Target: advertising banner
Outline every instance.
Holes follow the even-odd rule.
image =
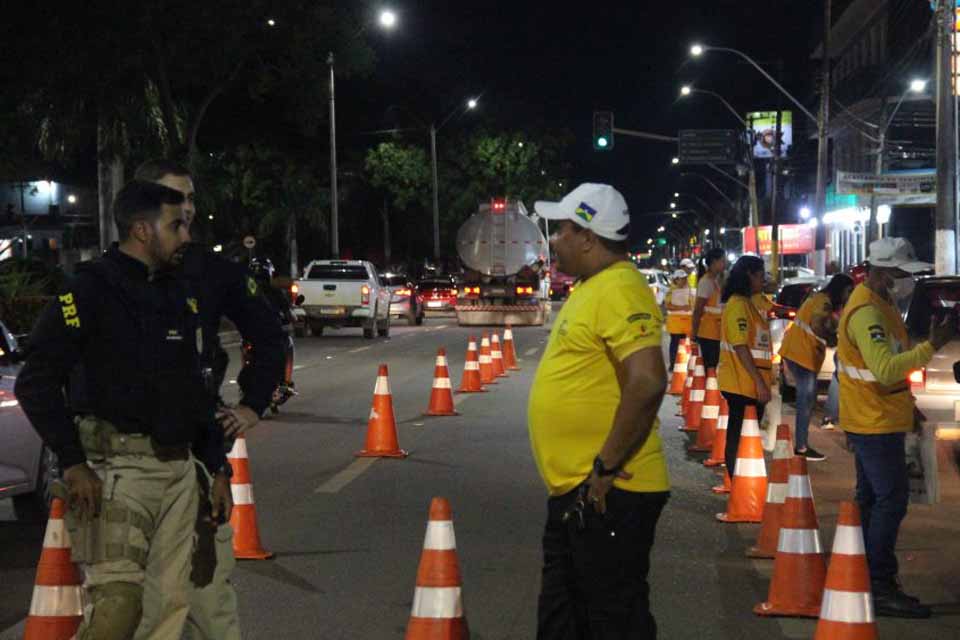
[[[779,255],[805,255],[815,250],[815,228],[805,224],[787,224],[779,226]],[[761,255],[771,255],[771,226],[761,226],[755,235],[755,227],[747,227],[743,229],[743,252]],[[759,238],[759,251],[757,247],[757,234]]]
[[[746,118],[748,125],[752,128],[754,141],[753,152],[755,158],[768,159],[773,157],[774,153],[777,112],[772,111],[748,113]],[[787,157],[789,148],[793,145],[792,111],[781,111],[781,158]]]
[[[868,196],[872,194],[888,196],[897,196],[936,193],[936,173],[934,169],[920,173],[900,174],[885,174],[877,175],[870,173],[837,172],[836,194],[851,194]]]

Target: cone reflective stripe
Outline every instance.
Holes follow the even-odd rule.
[[[426,416],[453,416],[458,415],[454,408],[452,389],[445,349],[440,347],[436,360],[434,376],[429,404]]]
[[[459,392],[464,393],[486,392],[482,385],[480,371],[480,367],[476,342],[475,337],[471,336],[469,341],[464,370]]]
[[[480,374],[482,384],[485,385],[497,384],[496,378],[496,374],[492,360],[490,339],[488,334],[484,333],[482,337],[479,360]]]
[[[702,421],[702,410],[705,397],[706,381],[705,372],[702,361],[698,359],[694,373],[693,381],[689,396],[689,401],[687,410],[684,416],[684,425],[680,429],[684,431],[695,431],[699,429]]]
[[[712,451],[710,457],[704,461],[704,465],[710,467],[725,466],[725,454],[727,425],[729,418],[729,407],[726,399],[721,393],[720,398],[720,411],[714,436]]]
[[[690,356],[688,359],[685,375],[684,390],[681,399],[679,411],[677,415],[682,417],[686,416],[690,401],[690,392],[692,388],[694,375],[699,357],[699,352],[698,345],[693,344]]]
[[[779,424],[777,432],[777,438],[774,450],[761,529],[755,546],[749,548],[746,553],[747,557],[758,558],[775,558],[778,544],[782,509],[787,497],[789,476],[789,461],[793,455],[793,449],[789,424]]]
[[[814,640],[877,640],[878,634],[873,609],[869,573],[865,555],[865,548],[858,506],[853,502],[842,502],[840,507],[836,532],[826,580],[819,620],[816,629]]]
[[[29,611],[24,630],[24,640],[67,640],[73,637],[82,620],[85,600],[80,573],[71,556],[71,540],[63,519],[66,509],[64,501],[56,496],[52,501],[50,514],[45,533]]]
[[[692,452],[711,452],[715,436],[720,413],[720,394],[717,382],[716,372],[715,368],[708,368],[705,386],[705,395],[701,413],[700,427],[697,432],[696,442],[688,449]]]
[[[431,505],[424,545],[418,569],[412,610],[405,636],[406,640],[468,640],[469,632],[462,602],[462,580],[456,552],[456,544],[451,509],[448,501],[443,498],[434,498]]]
[[[513,336],[512,327],[508,324],[504,332],[502,349],[503,351],[503,361],[504,365],[507,370],[520,370],[518,364]]]
[[[235,441],[233,446],[227,457],[233,471],[231,479],[231,490],[234,506],[231,514],[230,523],[234,531],[233,547],[235,558],[261,560],[271,558],[274,554],[264,548],[260,539],[246,443],[245,437],[241,434]]]
[[[507,375],[504,365],[500,340],[498,334],[494,332],[491,337],[491,356],[494,374],[498,377],[506,377]]]
[[[727,511],[716,516],[721,522],[761,522],[767,490],[767,482],[761,437],[756,409],[753,405],[746,405],[735,468],[731,482],[731,488]]]
[[[682,394],[686,380],[686,366],[689,358],[684,341],[680,343],[672,369],[671,383],[668,392],[671,395],[678,395]]]
[[[826,564],[819,536],[819,532],[805,456],[794,456],[789,462],[790,469],[788,494],[782,510],[779,538],[768,599],[754,608],[754,612],[761,615],[816,617],[820,614],[826,575]]]
[[[396,423],[389,383],[388,368],[386,364],[381,364],[379,370],[374,392],[372,407],[369,417],[365,448],[354,455],[358,457],[381,457],[402,458],[408,456],[407,452],[399,448]]]

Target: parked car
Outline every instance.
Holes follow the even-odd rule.
[[[785,332],[791,325],[802,303],[810,294],[826,285],[829,279],[820,277],[805,277],[787,279],[777,293],[772,306],[768,313],[775,362],[780,362],[779,351]],[[827,346],[824,362],[817,376],[818,389],[825,393],[833,375],[834,367],[833,356],[835,349]],[[780,386],[783,399],[791,402],[795,396],[795,383],[793,377],[785,366],[780,366]]]
[[[422,298],[416,286],[405,275],[399,274],[388,273],[380,275],[381,283],[391,292],[390,315],[396,317],[405,317],[409,326],[422,325],[424,318],[424,311]]]
[[[46,516],[50,498],[50,483],[60,475],[56,457],[44,444],[30,423],[13,392],[14,384],[21,366],[18,361],[18,344],[16,339],[0,321],[0,498],[12,498],[15,516],[20,520],[43,521]]]
[[[670,282],[667,275],[664,271],[658,269],[642,268],[638,271],[647,278],[647,282],[656,299],[658,305],[663,305],[666,294],[670,287]]]
[[[451,313],[455,312],[459,290],[456,281],[451,277],[437,276],[420,281],[418,287],[426,312],[441,313]]]
[[[573,276],[557,271],[555,264],[551,265],[549,273],[550,277],[550,283],[548,293],[550,299],[554,301],[564,300],[573,289],[576,280]]]
[[[362,327],[364,338],[371,339],[376,335],[388,338],[390,331],[390,309],[391,293],[381,282],[372,263],[358,260],[315,260],[308,264],[304,271],[305,276],[295,282],[298,291],[304,298],[302,306],[306,314],[308,323],[314,335],[321,335],[325,327]]]

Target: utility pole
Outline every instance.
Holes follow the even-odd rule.
[[[777,214],[781,147],[782,123],[782,111],[778,109],[776,117],[775,138],[773,156],[771,163],[772,172],[770,206],[771,242],[771,276],[774,282],[779,282],[779,255]]]
[[[331,257],[335,259],[340,257],[338,222],[338,194],[336,134],[335,99],[335,89],[334,56],[333,52],[329,52],[327,61],[329,66],[329,106],[330,128],[330,157],[331,179],[331,218],[330,222],[331,244]]]
[[[830,75],[831,65],[830,35],[832,23],[832,0],[824,0],[824,33],[822,51],[823,55],[822,60],[820,103],[818,118],[818,140],[815,209],[814,214],[818,223],[815,235],[815,273],[821,276],[826,274],[826,230],[823,220],[826,213],[826,188],[828,165],[828,150],[829,146],[828,131],[831,80]]]
[[[954,3],[940,0],[937,10],[936,94],[937,98],[936,119],[937,199],[935,221],[935,271],[937,275],[951,275],[957,273],[956,256],[956,184],[957,150],[955,133],[952,59],[953,61]]]

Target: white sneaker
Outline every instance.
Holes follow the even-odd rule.
[[[824,417],[820,427],[823,430],[835,430],[836,426],[833,422],[831,418],[827,417]]]

